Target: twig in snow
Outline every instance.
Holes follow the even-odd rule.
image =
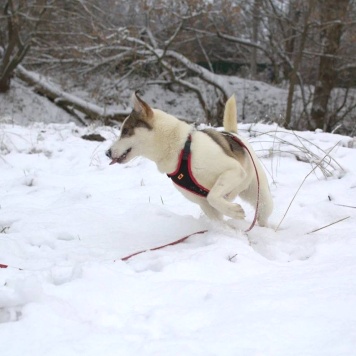
[[[11,228],[8,226],[4,226],[6,227],[1,227],[0,232],[0,234],[3,234],[1,233],[6,234],[6,231]]]
[[[275,230],[275,232],[277,231],[282,223],[288,212],[293,202],[301,188],[304,183],[309,176],[321,165],[326,157],[328,157],[331,152],[339,143],[338,141],[329,151],[320,161],[305,177],[294,195],[286,211],[278,225]]]
[[[356,209],[356,206],[352,206],[341,204],[334,204],[334,205],[343,207],[352,208]]]
[[[238,257],[238,254],[234,254],[236,255],[230,256],[229,255],[228,260],[231,262],[235,262],[233,260],[237,255]]]
[[[343,221],[351,217],[349,216],[346,217],[334,222],[320,228],[319,228],[307,233],[307,234],[311,234],[315,232],[319,231],[323,229],[331,226],[335,224]]]

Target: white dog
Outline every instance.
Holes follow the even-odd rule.
[[[246,140],[237,135],[237,115],[236,104],[234,95],[227,101],[224,114],[223,126],[225,131],[221,132],[211,129],[199,131],[192,128],[192,126],[160,110],[152,108],[135,93],[133,97],[133,110],[123,123],[120,137],[106,153],[113,163],[125,163],[137,156],[143,156],[155,162],[160,172],[168,174],[179,191],[188,199],[198,204],[208,217],[214,219],[223,219],[223,215],[236,219],[243,219],[245,215],[243,208],[238,204],[232,202],[238,195],[253,206],[256,211],[255,219],[250,228],[252,228],[256,219],[260,226],[265,226],[273,208],[273,204],[266,175],[259,161],[252,148]]]

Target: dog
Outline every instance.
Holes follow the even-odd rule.
[[[192,126],[161,110],[152,108],[135,92],[133,96],[133,109],[130,115],[123,122],[119,138],[105,154],[112,160],[110,164],[119,163],[126,163],[138,156],[143,156],[155,162],[159,171],[168,175],[173,181],[177,189],[189,200],[200,205],[201,209],[210,219],[223,220],[225,216],[238,220],[246,218],[242,206],[232,201],[238,196],[253,206],[256,211],[255,218],[261,226],[266,226],[273,209],[273,203],[266,175],[260,162],[248,141],[237,135],[237,113],[235,97],[231,97],[226,103],[223,120],[223,133],[213,129],[201,130],[194,130]],[[180,183],[185,181],[185,185]]]

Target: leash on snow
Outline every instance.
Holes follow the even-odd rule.
[[[119,259],[122,261],[126,261],[135,256],[149,251],[153,251],[157,250],[162,249],[169,246],[173,246],[185,241],[186,240],[190,237],[195,235],[202,234],[206,233],[209,230],[202,230],[190,234],[183,237],[170,243],[165,244],[160,246],[149,249],[139,251]],[[13,267],[6,264],[0,264],[0,269],[12,268],[23,271],[24,269],[17,267]],[[114,260],[115,263],[118,260]]]
[[[180,243],[185,241],[186,240],[190,237],[199,234],[203,234],[207,232],[209,230],[200,230],[202,231],[198,231],[185,236],[184,237],[167,244],[156,247],[149,249],[143,250],[129,255],[120,259],[123,261],[126,261],[132,257],[145,252],[158,250],[169,246],[173,246]]]
[[[16,270],[21,270],[22,272],[23,269],[18,267],[14,267],[4,264],[0,264],[0,269],[11,268],[18,269]]]

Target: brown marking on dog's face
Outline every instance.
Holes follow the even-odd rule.
[[[118,163],[122,163],[129,160],[133,157],[132,151],[135,146],[130,138],[134,137],[136,128],[144,128],[148,130],[152,130],[152,126],[149,125],[146,121],[141,118],[141,113],[137,113],[136,111],[132,111],[132,112],[125,120],[121,129],[121,135],[117,141],[110,150],[112,160],[110,164]]]
[[[138,96],[136,91],[133,95],[132,99],[134,108],[130,114],[126,119],[123,124],[121,128],[121,138],[130,137],[134,134],[135,128],[141,127],[150,130],[152,129],[151,120],[153,117],[153,112],[150,106],[146,103]]]
[[[152,130],[152,126],[145,120],[142,117],[141,113],[134,110],[133,110],[129,116],[127,118],[123,124],[121,128],[121,138],[125,138],[133,136],[134,134],[135,129],[140,127],[145,128],[149,130]]]
[[[107,154],[112,160],[110,164],[127,162],[136,156],[142,154],[141,149],[142,144],[140,144],[141,139],[136,140],[135,135],[137,129],[142,128],[149,131],[153,130],[153,118],[154,114],[152,109],[141,99],[135,93],[133,98],[134,108],[133,110],[123,123],[120,136],[116,142],[112,145]]]

